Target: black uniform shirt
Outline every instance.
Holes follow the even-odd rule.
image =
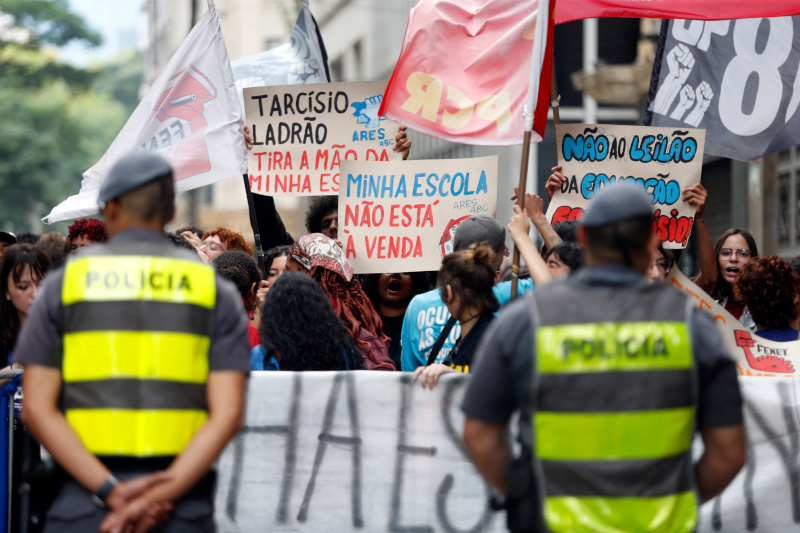
[[[528,307],[529,303],[526,297],[511,303],[493,323],[482,339],[471,368],[472,377],[462,403],[462,409],[468,417],[492,424],[506,423],[516,409],[529,404],[530,387],[533,367],[533,332]],[[692,348],[698,372],[699,392],[697,411],[697,428],[738,425],[742,423],[742,403],[735,364],[725,347],[712,317],[695,309],[692,316],[691,333]],[[592,291],[592,287],[625,286],[641,282],[641,274],[627,267],[610,265],[598,267],[587,267],[575,273],[570,282],[579,284],[586,291]]]

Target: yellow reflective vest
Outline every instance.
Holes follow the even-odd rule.
[[[64,407],[66,418],[90,451],[96,455],[140,458],[178,455],[207,419],[206,388],[211,323],[216,297],[215,273],[211,267],[176,254],[172,257],[163,255],[173,250],[154,244],[136,247],[137,255],[111,255],[106,246],[97,246],[66,263],[62,292],[64,315],[63,355]]]
[[[532,304],[532,318],[536,319],[532,422],[532,439],[535,473],[539,486],[544,523],[549,531],[569,533],[595,532],[620,533],[639,532],[688,533],[696,529],[698,512],[691,453],[697,389],[689,330],[690,306],[686,298],[666,287],[635,287],[608,293],[616,302],[581,294],[578,288],[568,286]]]

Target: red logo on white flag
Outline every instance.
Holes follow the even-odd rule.
[[[217,91],[212,82],[201,72],[191,65],[169,79],[169,88],[158,97],[154,108],[155,116],[162,124],[163,128],[150,138],[149,143],[143,143],[141,148],[162,153],[172,162],[175,169],[175,181],[209,171],[211,166],[208,150],[203,134],[208,126],[204,113],[206,104],[217,97]]]

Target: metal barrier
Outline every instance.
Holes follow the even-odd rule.
[[[7,418],[7,443],[8,447],[6,465],[6,519],[3,525],[5,533],[11,533],[12,513],[13,483],[14,447],[15,403],[15,397],[19,389],[12,391],[4,391],[3,394],[9,395],[8,402],[8,408],[4,414]],[[0,370],[0,380],[13,379],[23,374],[24,369],[9,369],[5,370]]]

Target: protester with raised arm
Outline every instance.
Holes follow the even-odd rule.
[[[752,332],[756,330],[756,324],[740,294],[736,289],[736,280],[741,269],[752,259],[758,256],[758,249],[755,240],[751,234],[744,229],[732,228],[725,231],[712,249],[710,240],[699,239],[698,245],[701,258],[711,256],[715,258],[713,264],[708,261],[701,260],[701,274],[695,279],[695,283],[709,294],[744,326]]]
[[[730,482],[745,463],[745,441],[736,368],[710,316],[695,309],[688,295],[664,284],[646,283],[643,276],[659,243],[652,226],[652,203],[646,194],[634,185],[622,183],[601,190],[588,205],[577,238],[586,249],[587,266],[573,275],[548,283],[512,304],[495,320],[481,342],[462,404],[465,413],[464,442],[481,475],[498,491],[507,496],[509,520],[534,531],[571,532],[578,531],[693,532],[698,524],[698,505],[718,495]],[[510,473],[512,455],[507,426],[512,414],[519,410],[522,455]],[[692,461],[693,428],[697,427],[705,447],[697,464]]]

